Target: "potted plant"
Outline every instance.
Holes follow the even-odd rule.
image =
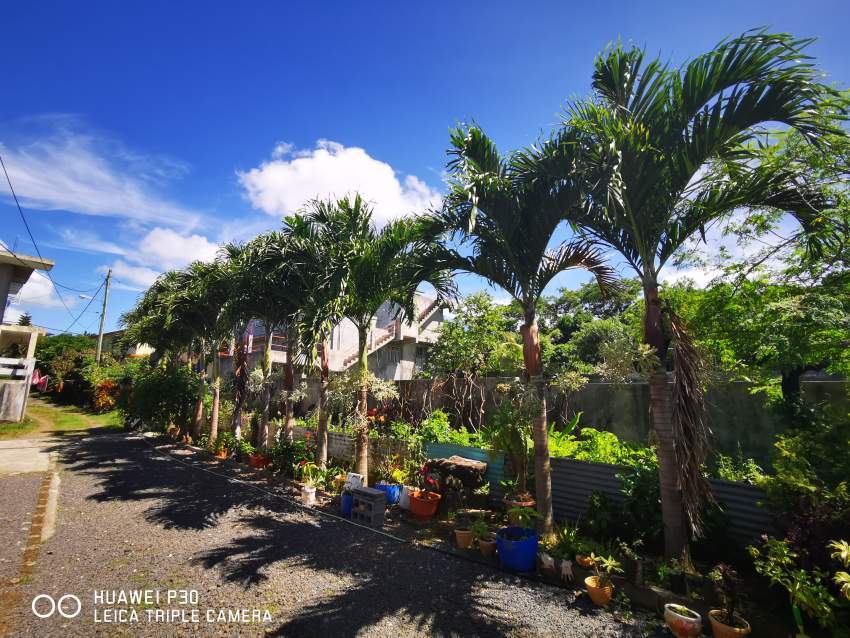
[[[251,443],[243,438],[236,443],[238,456],[240,460],[244,461],[250,457],[250,455],[254,453],[256,449]]]
[[[459,517],[458,524],[454,530],[455,542],[458,548],[463,549],[470,549],[473,543],[474,537],[468,517]]]
[[[478,543],[481,554],[486,557],[491,557],[495,554],[496,548],[496,541],[494,536],[489,529],[486,523],[480,519],[476,519],[471,526],[471,531],[474,538]]]
[[[271,464],[272,460],[271,456],[265,452],[260,450],[256,450],[248,455],[249,463],[250,466],[256,469],[264,469]]]
[[[622,573],[620,563],[611,556],[605,557],[598,557],[595,553],[591,553],[590,558],[592,562],[595,575],[585,578],[585,583],[586,589],[592,601],[599,606],[605,606],[612,599],[614,586],[610,576],[614,573]]]
[[[512,510],[513,517],[518,523],[504,528],[496,534],[496,541],[499,558],[503,566],[518,572],[526,572],[534,570],[536,564],[539,536],[532,527],[533,521],[540,516],[535,509],[524,507],[517,507]]]
[[[699,613],[682,605],[671,603],[664,604],[664,616],[665,622],[670,630],[678,638],[692,638],[700,635],[702,626],[702,619]]]
[[[398,464],[398,456],[387,459],[379,468],[379,473],[383,478],[374,487],[385,492],[386,496],[386,502],[388,506],[399,503],[405,476],[405,472]]]
[[[302,504],[310,506],[314,505],[316,501],[316,489],[321,477],[321,469],[314,463],[310,462],[305,464],[301,468],[301,477],[302,481],[301,496]]]
[[[619,543],[619,553],[623,563],[624,574],[629,581],[638,586],[642,585],[643,581],[643,561],[638,552],[643,543],[639,538],[632,543],[622,542]]]
[[[235,438],[231,432],[222,432],[216,439],[213,445],[213,452],[216,458],[227,459],[230,453],[235,447]]]
[[[427,464],[421,469],[421,479],[422,485],[421,489],[410,492],[410,512],[416,517],[420,519],[427,519],[433,517],[436,513],[441,498],[441,494],[435,491],[429,491],[438,489],[438,484],[436,478],[431,475]]]
[[[708,612],[709,619],[715,638],[732,638],[736,636],[745,636],[751,632],[751,627],[747,621],[737,613],[740,608],[740,594],[741,580],[735,570],[727,564],[721,563],[713,568],[709,575],[715,586],[716,591],[722,605],[722,609],[713,609]]]

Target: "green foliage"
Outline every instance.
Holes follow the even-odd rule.
[[[213,451],[217,453],[225,451],[232,453],[236,451],[237,446],[235,436],[230,431],[221,431],[218,435],[213,447]]]
[[[795,425],[777,437],[773,461],[774,474],[765,476],[758,483],[767,493],[772,507],[778,512],[789,512],[797,510],[802,502],[813,506],[828,500],[842,490],[846,491],[848,478],[850,474],[850,416],[823,408],[803,405],[794,413]]]
[[[522,369],[522,350],[513,333],[515,326],[507,315],[506,307],[494,304],[491,296],[484,292],[470,294],[457,307],[453,318],[442,324],[438,341],[430,348],[428,361],[424,374],[429,377],[440,378],[459,372],[481,376],[512,376]]]
[[[181,428],[187,427],[191,418],[196,400],[200,376],[184,366],[169,368],[157,366],[141,368],[136,377],[127,403],[122,408],[127,417],[140,419],[150,429],[164,429],[169,425],[173,424]]]
[[[584,363],[594,366],[601,364],[603,360],[600,348],[604,343],[608,343],[618,340],[626,340],[634,348],[638,347],[637,341],[628,331],[627,327],[616,317],[588,321],[581,325],[570,338],[568,343],[573,349],[578,359]]]
[[[510,519],[514,521],[517,526],[524,528],[531,528],[536,519],[540,518],[540,515],[535,508],[516,506],[508,509],[507,513]]]
[[[715,473],[718,478],[725,480],[750,484],[757,484],[765,478],[765,474],[762,468],[751,458],[744,458],[740,450],[736,458],[719,453],[716,454],[715,458],[716,464]]]
[[[61,334],[40,337],[36,345],[35,356],[38,361],[38,365],[42,372],[52,377],[57,381],[63,380],[68,373],[77,366],[77,362],[81,360],[83,355],[95,353],[96,341],[91,335],[79,335]]]
[[[598,491],[593,491],[589,498],[584,527],[589,536],[592,538],[605,541],[611,537],[610,532],[614,516],[614,512],[610,500],[606,494]]]
[[[487,539],[492,536],[492,534],[487,524],[479,518],[473,521],[470,527],[474,539],[478,540]]]
[[[806,570],[798,566],[798,555],[791,547],[789,541],[772,538],[767,538],[760,547],[752,546],[748,547],[756,572],[770,580],[771,584],[781,585],[788,593],[790,604],[799,608],[823,627],[830,627],[834,621],[833,606],[837,603],[823,582],[827,573],[818,569]],[[804,633],[800,627],[800,633]]]
[[[605,557],[596,555],[595,553],[591,553],[589,557],[593,565],[594,570],[598,580],[599,587],[606,587],[611,584],[611,576],[615,573],[623,573],[620,563],[612,556]]]

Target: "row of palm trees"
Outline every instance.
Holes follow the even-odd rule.
[[[679,67],[671,67],[635,48],[612,46],[595,59],[591,97],[568,105],[562,125],[543,143],[504,156],[479,126],[461,126],[451,133],[448,194],[438,211],[375,229],[368,206],[359,195],[332,201],[312,201],[301,214],[285,218],[282,231],[265,234],[244,245],[226,246],[214,264],[192,264],[186,271],[162,275],[125,320],[135,339],[167,348],[180,348],[191,342],[203,352],[229,334],[238,334],[252,317],[289,336],[290,353],[299,352],[309,366],[337,320],[347,316],[359,329],[361,385],[357,411],[364,417],[358,438],[357,468],[366,470],[367,328],[382,302],[393,301],[405,319],[413,319],[416,287],[429,281],[443,302],[453,298],[452,271],[471,272],[506,290],[523,308],[522,336],[526,376],[536,389],[539,405],[533,428],[537,504],[544,532],[553,527],[545,386],[535,309],[548,283],[565,269],[582,268],[591,272],[604,293],[618,284],[608,258],[634,270],[644,289],[644,340],[657,355],[650,386],[652,424],[657,435],[666,554],[679,557],[700,528],[700,513],[711,495],[701,470],[709,437],[702,416],[703,390],[696,353],[683,325],[665,304],[659,285],[663,268],[682,245],[740,207],[765,207],[793,214],[811,234],[813,249],[827,235],[830,203],[793,164],[779,167],[758,161],[765,125],[776,122],[795,129],[817,146],[829,135],[839,134],[847,102],[822,80],[804,52],[810,41],[756,30],[728,40]],[[326,417],[320,400],[319,462],[326,460]],[[328,362],[318,357],[325,396]],[[268,424],[268,394],[263,401],[263,432]],[[219,377],[213,373],[213,393],[218,396]],[[237,383],[237,412],[244,396]]]

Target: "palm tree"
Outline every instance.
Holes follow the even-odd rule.
[[[368,363],[368,337],[371,324],[380,307],[388,301],[396,305],[400,318],[411,322],[415,317],[415,298],[418,287],[426,282],[434,287],[439,300],[454,296],[454,287],[448,272],[442,269],[438,258],[438,246],[424,238],[422,221],[406,218],[391,221],[379,231],[373,224],[371,207],[357,194],[311,207],[306,218],[317,241],[331,250],[333,269],[328,275],[328,292],[337,298],[335,313],[350,320],[358,331],[357,375],[359,380],[357,407],[359,422],[357,426],[355,471],[368,477],[368,424],[366,417],[369,388]]]
[[[758,143],[768,122],[778,122],[793,128],[815,145],[837,129],[817,115],[826,101],[835,100],[838,113],[844,110],[835,91],[824,84],[804,51],[811,41],[757,31],[721,42],[716,48],[674,69],[653,58],[648,60],[642,50],[615,45],[596,58],[592,82],[594,98],[570,105],[564,127],[554,138],[525,157],[522,181],[547,185],[556,197],[564,183],[569,190],[579,180],[588,189],[582,212],[566,207],[563,214],[582,227],[587,236],[616,250],[641,279],[645,302],[644,341],[653,348],[659,361],[650,379],[651,417],[657,435],[666,555],[679,557],[687,548],[688,533],[700,533],[700,512],[711,493],[701,471],[707,448],[707,430],[702,419],[703,391],[697,373],[696,351],[677,317],[667,309],[658,290],[662,268],[688,239],[705,235],[706,228],[741,207],[764,207],[790,212],[807,228],[814,228],[825,203],[816,193],[809,193],[794,168],[758,163]],[[664,370],[669,355],[674,371],[672,388]]]
[[[320,383],[317,409],[318,421],[316,436],[316,464],[323,468],[327,466],[328,422],[327,398],[330,378],[329,355],[329,340],[332,329],[343,317],[340,291],[345,270],[346,261],[338,243],[329,241],[321,234],[327,229],[335,211],[336,203],[332,200],[316,200],[309,201],[300,214],[284,218],[284,226],[282,231],[290,245],[290,269],[301,281],[300,286],[303,292],[299,314],[299,334],[306,361],[314,366],[319,373]]]
[[[461,239],[460,248],[446,248],[445,260],[450,267],[479,275],[508,292],[522,308],[523,320],[521,327],[525,373],[536,389],[537,399],[533,430],[537,506],[543,531],[551,531],[553,522],[545,380],[541,364],[541,351],[537,321],[537,306],[546,287],[556,275],[569,269],[584,268],[594,275],[599,286],[606,292],[617,280],[614,271],[606,266],[600,253],[586,242],[564,242],[550,249],[556,231],[563,222],[563,210],[577,206],[581,194],[578,188],[562,187],[556,197],[535,183],[521,184],[514,179],[520,154],[502,156],[493,143],[479,127],[460,127],[452,132],[449,169],[452,188],[441,209],[433,219],[435,232],[448,231],[448,239]]]
[[[300,282],[290,269],[287,238],[281,232],[266,232],[243,245],[228,245],[225,249],[233,260],[236,273],[233,290],[234,317],[239,317],[245,323],[251,319],[258,319],[263,323],[267,336],[263,350],[262,372],[264,377],[260,426],[258,432],[253,432],[255,445],[273,445],[277,435],[269,426],[269,417],[272,387],[271,373],[272,369],[271,355],[272,335],[275,331],[286,331],[288,344],[286,379],[289,387],[293,381],[292,365],[296,352],[296,316],[300,307],[302,292],[298,286]],[[287,401],[287,427],[291,427],[291,409]]]
[[[176,273],[177,292],[172,296],[170,309],[171,321],[188,327],[196,343],[201,370],[201,378],[195,412],[192,424],[191,435],[195,440],[199,439],[204,421],[204,401],[206,394],[206,366],[208,354],[212,355],[213,371],[213,398],[210,437],[211,444],[217,435],[220,398],[220,370],[219,353],[222,340],[226,337],[230,329],[229,312],[232,290],[232,279],[227,265],[218,260],[211,262],[193,262],[185,269]]]

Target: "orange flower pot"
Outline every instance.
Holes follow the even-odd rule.
[[[442,495],[433,492],[417,490],[410,494],[410,510],[412,514],[418,518],[425,519],[432,518],[435,514]]]
[[[613,596],[613,585],[608,585],[604,587],[599,587],[599,580],[597,576],[592,576],[585,578],[585,585],[589,596],[594,603],[599,606],[604,606],[609,603]]]

